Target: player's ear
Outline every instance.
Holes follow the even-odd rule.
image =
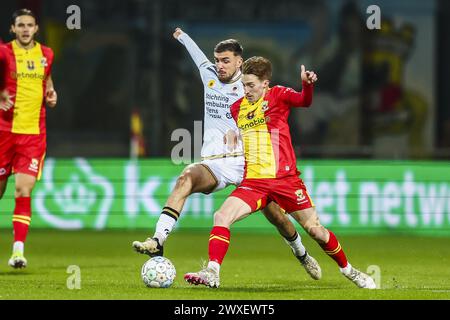
[[[268,80],[264,80],[263,83],[264,88],[268,88],[270,83],[270,81]]]
[[[241,68],[243,64],[243,59],[240,55],[238,58],[237,64],[238,68]]]
[[[39,25],[36,24],[35,29],[35,33],[38,33],[39,31]]]

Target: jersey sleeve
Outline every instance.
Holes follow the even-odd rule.
[[[217,79],[217,73],[214,64],[212,64],[203,52],[198,46],[190,37],[187,33],[183,33],[178,37],[178,41],[184,45],[200,72],[201,78],[204,83],[208,83],[212,79]]]
[[[0,44],[0,90],[1,90],[5,89],[6,83],[6,68],[7,64],[6,61],[6,57],[3,49]]]
[[[53,64],[54,60],[54,53],[52,49],[47,47],[46,46],[44,53],[45,57],[47,60],[46,74],[47,76],[51,75],[52,71]]]
[[[231,114],[233,118],[237,125],[238,122],[238,118],[240,106],[243,99],[244,98],[241,98],[231,105],[230,110]]]
[[[298,92],[291,88],[283,88],[281,91],[281,98],[285,103],[291,107],[308,107],[312,104],[313,89],[313,85],[311,85],[306,82],[302,82],[302,86],[303,88],[301,92]]]

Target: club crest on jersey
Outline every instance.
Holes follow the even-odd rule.
[[[295,192],[295,193],[297,197],[297,201],[300,202],[304,201],[306,198],[302,189],[300,189]]]
[[[257,109],[256,109],[252,111],[247,114],[246,117],[247,120],[252,120],[255,116],[255,112],[256,114]]]
[[[269,104],[268,106],[269,102],[268,101],[264,101],[262,104],[262,109],[260,109],[264,112],[268,111],[269,109]]]
[[[216,82],[214,81],[216,80],[210,80],[208,83],[208,87],[211,88],[213,88],[214,87]]]
[[[42,57],[40,63],[41,63],[41,67],[45,68],[49,66],[48,65],[47,58],[46,57]]]
[[[33,71],[35,70],[35,66],[34,61],[29,61],[31,60],[27,61],[27,67],[29,71]]]
[[[30,171],[37,172],[39,168],[39,160],[37,159],[32,159],[30,164],[29,169]]]

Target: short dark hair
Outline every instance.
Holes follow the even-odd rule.
[[[241,56],[242,58],[243,52],[243,48],[237,40],[233,39],[230,39],[219,42],[215,47],[214,52],[218,53],[222,53],[228,51],[233,52],[235,56]]]
[[[261,80],[268,80],[270,81],[272,77],[272,66],[271,61],[263,57],[262,57],[255,56],[248,59],[243,63],[242,72],[244,74],[252,74],[256,76]]]
[[[30,16],[34,18],[37,25],[37,18],[36,16],[31,10],[23,8],[23,9],[16,10],[13,14],[11,20],[11,25],[15,25],[16,21],[17,18],[21,16]]]

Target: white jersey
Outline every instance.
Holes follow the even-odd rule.
[[[241,139],[239,139],[239,132],[230,110],[231,105],[240,98],[244,96],[243,84],[240,80],[240,75],[236,75],[235,80],[228,83],[223,83],[219,80],[216,68],[214,64],[210,62],[206,56],[197,45],[186,33],[182,33],[177,40],[185,46],[199,70],[204,87],[204,125],[203,142],[201,154],[202,159],[211,159],[232,156],[243,155],[243,147]]]

